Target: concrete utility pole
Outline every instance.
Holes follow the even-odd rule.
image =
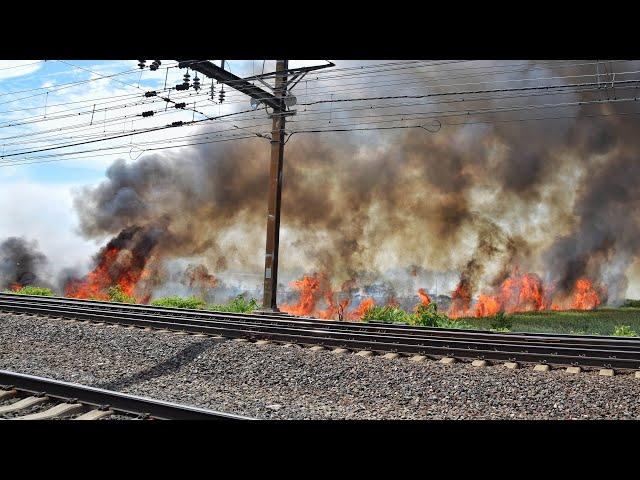
[[[272,108],[272,128],[267,225],[263,304],[262,311],[277,312],[277,289],[279,238],[284,153],[286,116],[295,114],[295,110],[288,109],[296,103],[296,99],[288,93],[308,72],[334,66],[330,61],[327,65],[289,69],[287,60],[277,60],[276,71],[242,79],[207,60],[178,60],[180,68],[190,68],[252,97],[252,106],[262,104]],[[275,86],[272,94],[249,82],[249,80],[256,80],[271,89],[264,79],[275,75]]]
[[[286,117],[282,108],[273,112],[272,127],[271,153],[269,183],[267,225],[263,304],[263,310],[272,311],[279,311],[276,300],[278,271],[279,234],[280,221],[284,150]],[[276,75],[274,95],[281,102],[286,95],[288,60],[277,60]]]

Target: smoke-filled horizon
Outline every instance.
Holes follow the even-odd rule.
[[[603,302],[616,303],[625,297],[632,268],[640,252],[639,180],[640,122],[626,103],[589,104],[548,112],[544,106],[551,103],[582,102],[629,94],[622,91],[576,92],[559,95],[529,96],[516,102],[537,108],[534,114],[498,115],[468,119],[455,117],[434,134],[421,129],[375,132],[295,134],[286,145],[281,227],[280,280],[285,283],[306,274],[322,273],[335,291],[346,291],[385,283],[389,296],[417,293],[416,270],[423,280],[448,279],[439,292],[451,294],[459,280],[471,298],[498,290],[515,272],[532,273],[556,295],[569,294],[583,277],[592,281]],[[264,255],[269,145],[261,138],[190,147],[145,155],[135,162],[116,160],[107,170],[103,183],[77,191],[74,201],[82,235],[87,239],[116,238],[133,229],[144,246],[133,260],[140,272],[148,265],[154,275],[168,275],[162,262],[199,257],[207,275],[221,276],[228,272],[255,272],[256,289],[261,283]],[[581,74],[580,68],[560,70],[530,62],[530,70],[499,79],[551,77]],[[474,109],[503,107],[509,104],[495,99],[471,100]],[[553,118],[524,122],[521,118],[539,115]],[[447,104],[429,107],[434,111],[452,109]],[[153,289],[162,287],[162,278],[151,281]],[[429,79],[429,72],[420,72],[415,77]],[[359,112],[342,114],[346,120]]]

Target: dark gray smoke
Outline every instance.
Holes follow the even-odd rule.
[[[44,270],[47,264],[47,259],[45,255],[38,251],[36,242],[31,242],[19,237],[9,237],[0,243],[0,290],[15,288],[22,286],[34,286],[49,287],[48,282],[43,278]]]

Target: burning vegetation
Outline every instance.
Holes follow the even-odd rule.
[[[480,294],[474,306],[471,306],[471,295],[463,282],[459,283],[454,292],[452,298],[456,300],[452,305],[449,315],[454,318],[474,316],[479,317],[492,316],[500,312],[508,313],[549,310],[591,310],[602,304],[602,299],[607,297],[604,286],[594,287],[593,282],[586,278],[579,278],[570,291],[558,290],[552,286],[545,286],[539,276],[533,273],[520,273],[516,267],[511,275],[502,282],[494,294],[484,293]]]
[[[418,298],[424,308],[442,302],[422,288],[446,272],[451,274],[440,290],[450,295],[450,305],[442,308],[451,318],[549,310],[587,310],[624,301],[630,276],[640,277],[640,203],[639,117],[624,115],[624,103],[593,104],[594,92],[571,92],[555,98],[575,104],[573,116],[526,123],[504,121],[444,126],[436,135],[414,128],[381,135],[362,134],[294,136],[287,146],[279,276],[298,297],[278,300],[283,310],[293,314],[358,321],[373,307],[402,304],[402,297]],[[193,264],[177,275],[193,295],[204,296],[222,287],[221,276],[229,272],[262,272],[268,167],[263,139],[249,139],[144,155],[136,162],[114,161],[102,182],[77,192],[74,202],[83,237],[94,240],[110,239],[95,257],[90,273],[66,275],[57,289],[72,297],[106,299],[112,286],[142,302],[154,299],[154,290],[168,281],[166,262],[178,259],[204,258],[204,264]],[[5,289],[47,284],[44,268],[47,259],[22,239],[12,238],[0,244],[0,286]],[[561,79],[582,70],[531,63],[524,76]],[[491,108],[501,105],[487,100],[475,101],[478,108]],[[395,285],[380,296],[370,293],[379,285]],[[292,271],[300,277],[289,284]],[[527,100],[544,104],[543,97]]]
[[[146,269],[151,256],[160,236],[160,231],[150,231],[136,226],[125,229],[116,237],[107,243],[98,253],[95,259],[96,265],[94,269],[82,278],[69,278],[64,287],[64,293],[67,297],[86,299],[109,300],[109,288],[118,287],[125,296],[134,298],[139,302],[146,303],[149,299],[149,292],[144,290],[143,285],[139,285],[150,278],[151,274]]]
[[[369,309],[375,306],[373,298],[365,298],[360,301],[357,306],[349,310],[348,308],[352,301],[350,290],[353,290],[353,281],[344,282],[339,292],[333,292],[327,274],[316,274],[310,275],[304,275],[301,279],[293,281],[289,284],[298,294],[298,302],[294,304],[284,304],[279,307],[282,311],[295,315],[304,316],[310,316],[323,319],[356,320],[360,320]],[[321,307],[322,302],[325,308]]]

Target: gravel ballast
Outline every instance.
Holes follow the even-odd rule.
[[[502,364],[476,369],[467,363],[444,365],[435,361],[411,362],[406,358],[388,359],[347,354],[336,355],[327,350],[315,351],[297,346],[285,347],[274,344],[259,345],[229,340],[70,322],[52,318],[0,313],[0,369],[41,376],[264,419],[640,419],[640,380],[628,374],[602,378],[595,371],[572,375],[561,369],[535,373],[531,367],[508,371]]]

